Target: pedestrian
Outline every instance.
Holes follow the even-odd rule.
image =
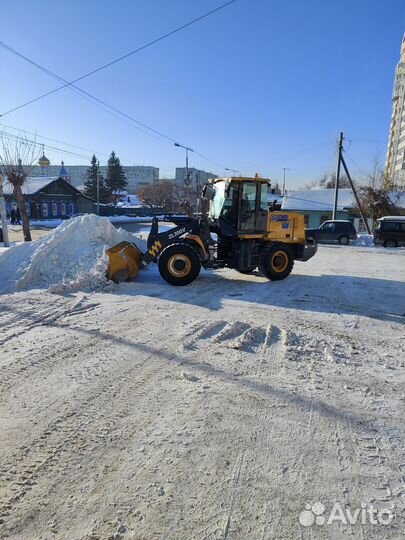
[[[17,206],[16,213],[16,224],[19,225],[21,224],[21,216],[19,208]]]
[[[11,225],[15,225],[16,219],[16,213],[14,208],[12,208],[11,211],[10,215],[10,219]]]

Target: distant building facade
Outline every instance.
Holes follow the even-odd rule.
[[[190,183],[189,185],[190,189],[195,190],[207,183],[209,178],[218,178],[215,174],[194,168],[188,168],[189,179]],[[175,180],[177,185],[181,188],[186,187],[185,183],[186,177],[186,167],[181,167],[175,169]]]
[[[400,60],[396,67],[394,83],[393,98],[393,107],[388,145],[385,175],[387,187],[396,187],[400,189],[405,189],[405,34],[402,41]]]
[[[159,168],[151,166],[123,166],[127,178],[128,184],[127,189],[129,193],[135,193],[139,187],[160,182],[159,181]],[[69,180],[72,185],[76,187],[82,186],[86,182],[87,165],[72,165],[66,166],[62,165],[65,170],[68,174]],[[44,170],[46,167],[46,175],[51,176],[60,176],[61,166],[51,165],[43,166],[39,165],[33,168],[31,175],[35,177],[44,176]],[[107,172],[107,166],[100,166],[100,174],[105,177]]]

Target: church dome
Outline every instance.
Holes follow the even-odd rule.
[[[50,160],[46,157],[44,153],[43,154],[38,161],[38,165],[42,167],[48,167],[50,164]]]
[[[70,176],[65,166],[64,167],[64,163],[62,160],[61,164],[61,168],[59,172],[59,177],[64,178],[68,178]]]

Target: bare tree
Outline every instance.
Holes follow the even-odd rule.
[[[152,184],[143,186],[137,191],[137,195],[140,199],[148,204],[164,207],[166,210],[170,210],[173,206],[175,202],[179,201],[179,189],[175,182],[163,180],[156,184]]]
[[[314,180],[304,185],[303,189],[334,189],[336,182],[336,173],[324,173],[319,180]],[[343,189],[344,188],[351,188],[350,183],[348,179],[345,175],[340,175],[339,183],[339,187]]]
[[[388,190],[382,187],[380,188],[376,188],[371,185],[363,186],[359,189],[359,196],[362,207],[367,216],[372,218],[374,221],[381,217],[389,215],[397,215],[401,213],[401,209],[397,208],[395,203],[392,199]]]
[[[384,170],[379,155],[376,153],[373,157],[371,170],[364,173],[364,178],[366,185],[361,186],[359,190],[360,201],[366,214],[374,220],[387,215],[397,215],[402,213],[401,209],[397,207],[398,202],[392,192],[384,181]]]
[[[321,178],[320,183],[320,187],[323,188],[330,189],[334,189],[336,184],[336,175],[337,174],[333,173],[329,175],[329,178],[326,174]],[[340,189],[347,188],[351,188],[350,183],[346,175],[340,175],[339,182],[339,187]]]
[[[378,151],[373,155],[372,164],[372,169],[366,175],[366,179],[367,183],[371,188],[375,190],[382,189],[384,186],[384,168],[381,161]]]
[[[14,136],[3,132],[0,137],[0,173],[13,188],[13,194],[16,200],[21,215],[23,231],[24,241],[32,241],[30,230],[29,219],[25,205],[23,190],[23,186],[27,184],[27,179],[39,157],[38,146],[36,142],[28,139],[24,136]]]

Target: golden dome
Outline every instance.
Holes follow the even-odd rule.
[[[46,157],[44,153],[43,152],[42,158],[41,156],[38,162],[39,166],[44,167],[46,167],[50,165],[50,162],[48,158]]]

